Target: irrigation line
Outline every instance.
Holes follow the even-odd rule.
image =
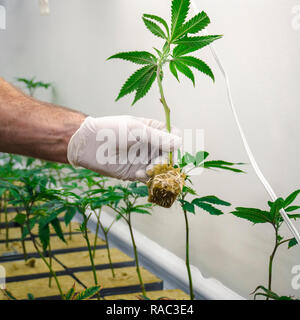
[[[260,169],[250,148],[243,130],[238,117],[233,101],[229,79],[227,74],[218,56],[213,44],[210,44],[209,47],[212,54],[225,80],[229,102],[236,123],[241,137],[247,154],[255,172],[261,182],[270,196],[270,197],[274,202],[278,198],[270,184],[265,177]],[[287,225],[290,231],[293,235],[297,241],[300,246],[300,236],[295,226],[290,219],[284,209],[280,209],[280,213],[283,219]],[[192,5],[195,13],[197,14],[200,12],[194,0],[191,0]],[[202,32],[206,35],[208,35],[207,31]]]

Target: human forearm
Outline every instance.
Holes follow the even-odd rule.
[[[43,102],[33,99],[19,91],[2,79],[0,77],[0,151],[5,152],[19,154],[51,161],[67,163],[67,148],[70,138],[79,127],[86,117],[86,116],[78,112]]]

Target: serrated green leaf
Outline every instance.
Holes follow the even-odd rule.
[[[131,189],[134,194],[138,194],[140,197],[144,197],[148,196],[148,187],[146,186],[135,186],[137,187],[132,187]]]
[[[48,224],[44,225],[43,223],[39,223],[38,234],[40,240],[42,244],[44,251],[46,250],[49,244],[50,238],[50,229]]]
[[[285,199],[284,203],[284,207],[286,207],[290,205],[296,198],[299,194],[300,193],[300,189],[298,190],[297,190],[293,192]]]
[[[65,299],[68,300],[72,300],[73,295],[74,297],[75,291],[75,282],[74,284],[65,295]]]
[[[137,89],[140,83],[143,78],[153,67],[151,66],[147,66],[140,69],[139,69],[130,76],[127,80],[122,87],[116,100],[117,101],[124,96],[132,92]]]
[[[193,195],[197,195],[197,192],[193,189],[187,186],[183,186],[182,192],[184,193],[188,193]]]
[[[189,202],[185,200],[179,200],[181,204],[183,210],[195,214],[195,211],[194,204]]]
[[[154,51],[155,50],[159,57],[163,57],[162,56],[163,53],[159,50],[157,48],[153,47]]]
[[[156,36],[165,39],[167,39],[167,37],[164,32],[157,24],[152,21],[145,18],[143,18],[144,23],[147,29],[151,32]]]
[[[33,228],[38,219],[38,217],[34,217],[30,219],[29,220],[29,230],[28,227],[27,222],[24,226],[21,238],[21,240],[24,240]]]
[[[174,0],[172,1],[171,12],[171,30],[172,36],[183,24],[187,16],[189,10],[190,2],[189,0]]]
[[[58,237],[64,242],[66,242],[64,238],[64,236],[61,228],[60,221],[59,222],[58,218],[56,218],[51,221],[51,225],[52,225]]]
[[[144,76],[141,80],[137,89],[136,92],[135,98],[132,104],[133,105],[147,94],[156,78],[156,67],[152,67]]]
[[[191,80],[194,86],[195,86],[195,80],[194,75],[190,68],[184,63],[180,61],[175,60],[175,65],[178,71],[185,75],[185,76]]]
[[[234,209],[236,210],[230,213],[240,218],[248,220],[251,222],[255,223],[253,224],[260,223],[268,223],[266,222],[272,223],[272,220],[269,212],[254,208],[250,208],[238,207]]]
[[[173,52],[173,56],[176,58],[201,49],[208,45],[212,42],[220,38],[217,37],[219,36],[205,36],[201,37],[194,37],[192,38],[186,37],[181,40],[186,44],[179,44],[174,48]],[[202,41],[197,42],[195,39],[200,39],[200,38],[204,40]],[[189,44],[187,43],[190,42]]]
[[[190,34],[195,34],[199,32],[205,28],[210,22],[210,20],[206,13],[203,11],[193,17],[184,24],[179,28],[177,30],[174,34],[172,38],[173,41],[180,38],[185,35]]]
[[[208,202],[214,204],[226,206],[231,206],[231,204],[230,203],[220,199],[217,197],[213,195],[208,195],[210,196],[206,196],[204,197],[198,198],[198,200],[204,202]]]
[[[171,72],[178,81],[179,81],[177,70],[175,64],[175,63],[172,59],[169,63],[169,67]]]
[[[213,160],[211,161],[205,161],[203,165],[204,168],[217,168],[225,170],[227,170],[235,172],[243,172],[242,170],[232,167],[237,164],[229,162],[228,162],[221,160]]]
[[[284,204],[284,200],[281,198],[279,198],[275,201],[271,203],[270,212],[270,216],[273,222],[278,222],[278,218],[282,219],[281,218],[279,211],[283,206]]]
[[[26,215],[24,214],[17,214],[14,218],[13,220],[20,225],[24,225],[24,224],[26,220]]]
[[[95,286],[88,288],[80,293],[76,296],[75,300],[85,300],[92,297],[98,293],[101,289],[101,286]]]
[[[150,215],[152,214],[148,211],[142,208],[134,207],[129,210],[132,212],[144,214],[148,214]]]
[[[186,36],[182,38],[175,41],[174,40],[174,44],[181,45],[188,47],[193,47],[197,48],[196,50],[200,49],[219,39],[223,37],[222,35],[207,35],[205,36],[200,36],[190,37]]]
[[[66,213],[64,217],[64,221],[67,227],[69,224],[72,220],[76,214],[77,211],[75,207],[68,207]]]
[[[180,61],[187,65],[195,68],[201,72],[207,75],[214,81],[215,81],[214,75],[212,71],[208,65],[203,61],[197,58],[190,56],[185,56],[177,58],[176,57],[176,61]]]
[[[108,58],[107,60],[114,59],[121,59],[126,60],[137,64],[148,65],[146,64],[155,65],[156,63],[156,58],[152,53],[145,51],[133,51],[129,52],[122,52],[114,55]]]
[[[286,210],[284,211],[289,212],[294,211],[300,209],[300,206],[290,206],[284,209]]]
[[[144,14],[143,17],[154,20],[160,23],[164,26],[168,36],[169,38],[169,28],[167,22],[162,18],[158,16],[150,14]]]
[[[36,161],[36,159],[34,158],[27,158],[26,163],[26,167],[29,167],[32,163]]]
[[[288,214],[288,216],[290,219],[294,219],[295,220],[299,218],[300,218],[300,214]]]
[[[297,240],[295,238],[291,239],[288,243],[288,249],[289,249],[298,244]]]
[[[207,203],[203,202],[200,199],[202,198],[197,198],[193,200],[192,203],[202,209],[208,212],[212,215],[222,215],[223,213],[222,211],[218,209]]]

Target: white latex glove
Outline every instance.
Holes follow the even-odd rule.
[[[146,173],[154,164],[167,162],[168,156],[170,151],[175,152],[181,145],[182,141],[179,130],[175,128],[172,129],[172,134],[168,133],[163,123],[156,120],[126,116],[110,116],[98,118],[87,117],[79,128],[70,139],[68,146],[67,156],[70,164],[87,168],[103,175],[118,178],[116,179],[146,182],[148,178]]]

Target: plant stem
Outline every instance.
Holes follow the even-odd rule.
[[[146,292],[142,278],[140,270],[139,265],[138,255],[135,241],[132,228],[131,221],[131,216],[129,212],[128,217],[129,215],[128,221],[126,220],[128,224],[130,232],[132,242],[133,246],[135,259],[136,265],[136,272],[137,272],[140,284],[142,293],[145,297],[146,296]]]
[[[97,221],[98,221],[97,225],[97,229],[99,225],[103,233],[105,238],[106,248],[108,256],[110,266],[110,270],[111,268],[113,278],[115,278],[115,273],[112,262],[110,251],[108,238],[108,234],[111,227],[115,221],[115,220],[112,222],[109,228],[105,229],[100,220],[100,213],[98,217],[97,215]]]
[[[93,258],[95,258],[96,250],[97,242],[98,238],[98,234],[100,225],[100,211],[98,216],[95,212],[95,214],[97,218],[97,223],[95,235],[93,249]],[[98,209],[101,210],[101,209],[102,208]]]
[[[107,252],[108,253],[108,257],[111,271],[112,271],[112,275],[114,279],[115,277],[115,273],[112,262],[111,258],[109,245],[108,238],[108,232],[104,232],[105,239]]]
[[[186,266],[189,280],[190,298],[192,300],[194,300],[194,293],[193,288],[192,277],[190,268],[189,253],[189,227],[187,213],[185,209],[184,211],[185,222],[186,228]]]
[[[52,268],[50,264],[49,264],[44,256],[39,249],[34,237],[32,233],[30,228],[30,224],[29,220],[30,212],[29,208],[26,207],[26,220],[27,226],[31,240],[37,252],[41,258],[48,268],[50,272],[54,278],[60,294],[61,297],[63,301],[64,300],[64,296],[59,282],[55,272]]]
[[[26,248],[25,240],[23,238],[21,241],[23,253],[25,262],[26,262],[28,258]],[[21,227],[21,234],[23,234],[23,229],[24,229],[22,225]]]
[[[69,240],[72,240],[72,226],[70,221],[69,226]]]
[[[161,71],[161,63],[159,63],[157,67],[157,76],[156,74],[159,89],[160,95],[160,101],[162,104],[164,108],[165,113],[166,127],[169,133],[170,132],[171,132],[170,110],[170,109],[168,106],[165,98],[160,75]],[[173,165],[173,159],[172,152],[170,152],[169,157],[169,164]]]
[[[93,257],[92,251],[90,243],[88,236],[87,225],[88,219],[85,214],[83,214],[84,220],[84,237],[87,243],[89,254],[90,261],[92,266],[92,270],[94,279],[94,282],[96,286],[98,285],[98,281],[97,277],[96,270]],[[100,300],[100,296],[98,292],[97,297],[97,299]]]
[[[51,267],[52,269],[52,255],[51,246],[50,242],[52,241],[49,241],[48,249],[49,255],[49,264]],[[50,273],[48,285],[50,289],[51,287],[52,277]]]
[[[270,255],[269,262],[269,267],[268,284],[268,290],[271,291],[272,289],[272,282],[273,264],[274,258],[277,250],[280,244],[279,245],[278,236],[278,230],[277,226],[273,226],[275,227],[275,245],[272,254]],[[267,296],[266,300],[269,300],[269,296]]]
[[[9,234],[8,221],[7,204],[6,194],[4,193],[3,199],[4,203],[3,201],[3,206],[5,221],[5,234],[6,244],[6,248],[8,248],[9,238]]]

